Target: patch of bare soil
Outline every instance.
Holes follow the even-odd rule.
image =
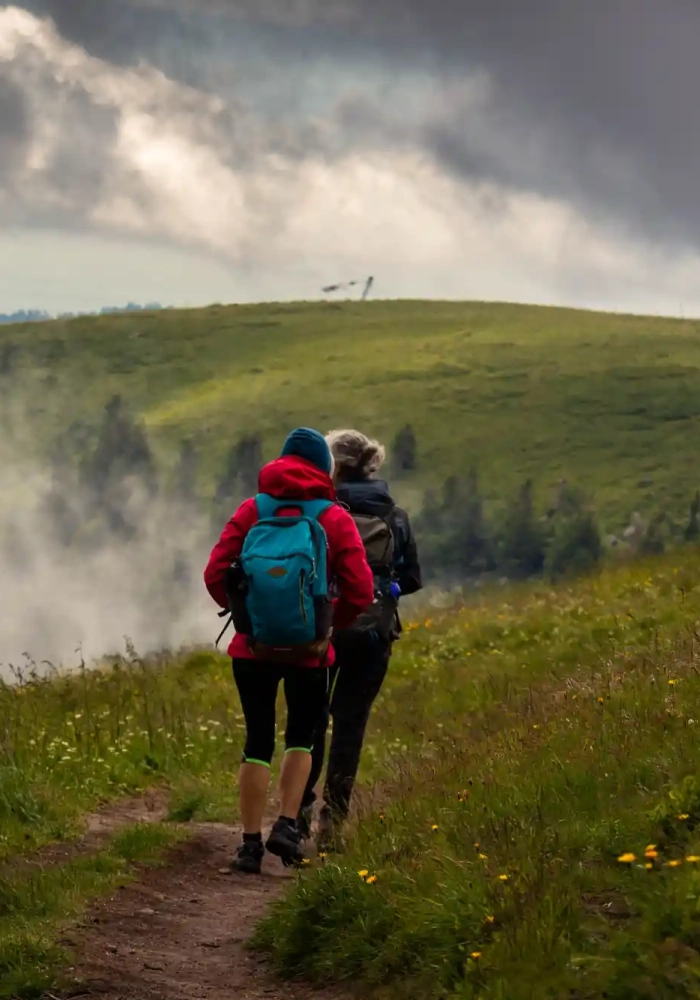
[[[333,991],[317,992],[301,985],[278,984],[245,945],[257,923],[290,877],[275,858],[266,855],[261,877],[229,873],[228,865],[240,840],[237,831],[221,824],[199,824],[193,827],[193,839],[171,851],[165,867],[141,871],[139,880],[93,906],[87,919],[63,940],[77,958],[71,974],[76,986],[63,997],[99,997],[103,1000],[339,1000]]]
[[[85,820],[86,830],[86,839],[107,839],[122,828],[139,823],[160,822],[166,818],[168,810],[168,792],[161,789],[151,789],[140,795],[116,801],[93,813],[88,814]]]
[[[65,863],[79,856],[96,852],[104,846],[112,836],[124,828],[139,823],[159,822],[165,819],[168,813],[168,793],[161,789],[151,789],[141,794],[108,803],[95,812],[88,814],[82,818],[84,833],[75,840],[50,844],[22,857],[14,857],[5,864],[15,872],[28,868],[44,868],[52,865]]]

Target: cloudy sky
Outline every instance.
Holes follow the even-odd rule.
[[[27,0],[0,7],[0,312],[28,306],[58,310],[153,299],[174,304],[318,297],[323,284],[375,275],[377,296],[501,299],[700,315],[700,1],[688,0]]]

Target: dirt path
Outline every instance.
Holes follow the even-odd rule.
[[[88,814],[82,818],[83,833],[74,840],[51,843],[27,855],[11,858],[0,866],[0,877],[8,870],[17,873],[24,869],[45,868],[59,864],[64,864],[79,856],[96,852],[106,845],[112,836],[122,829],[132,824],[158,822],[166,818],[168,811],[168,793],[161,789],[151,789],[141,794],[110,802],[94,812]]]
[[[100,997],[104,1000],[263,1000],[338,1000],[337,993],[279,984],[244,946],[256,924],[289,878],[275,858],[266,857],[261,877],[249,877],[225,872],[239,839],[232,828],[217,824],[200,824],[193,827],[193,838],[172,851],[166,867],[142,871],[139,880],[92,907],[87,919],[63,940],[77,958],[71,974],[77,986],[63,996]]]

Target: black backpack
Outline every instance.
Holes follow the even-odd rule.
[[[375,632],[388,641],[395,634],[397,621],[398,599],[391,594],[391,584],[394,578],[394,570],[396,559],[396,529],[393,511],[387,518],[350,511],[363,542],[368,562],[373,574],[375,598],[373,604],[357,618],[347,631],[354,633]]]

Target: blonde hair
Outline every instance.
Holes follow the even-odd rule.
[[[380,469],[386,459],[386,451],[383,445],[356,430],[350,429],[330,431],[325,437],[334,461],[336,474],[343,479],[353,478],[364,479],[368,478]]]

